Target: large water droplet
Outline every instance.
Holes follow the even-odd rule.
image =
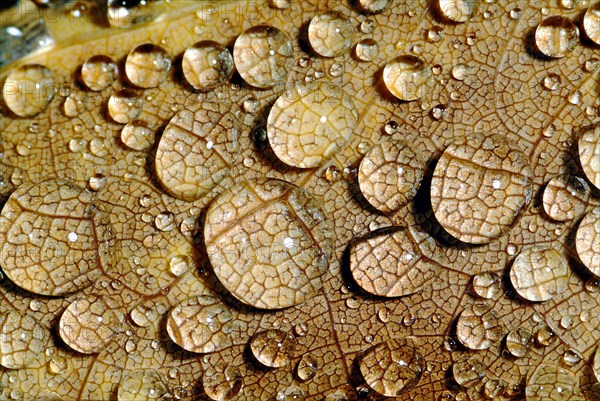
[[[102,275],[102,268],[109,265],[108,248],[112,235],[108,220],[98,207],[92,207],[92,193],[62,180],[50,180],[35,184],[24,184],[13,193],[2,209],[2,223],[0,227],[0,242],[3,248],[0,254],[0,261],[4,272],[12,282],[24,289],[42,295],[57,296],[76,291],[89,285]],[[28,255],[25,259],[22,255]]]
[[[452,369],[453,378],[461,387],[470,388],[479,385],[482,381],[487,372],[484,364],[473,357],[453,364]]]
[[[585,33],[587,37],[595,43],[600,45],[600,3],[596,2],[595,4],[588,8],[585,14],[584,14],[582,26]]]
[[[519,214],[532,197],[532,171],[527,157],[503,136],[496,134],[487,137],[481,134],[473,134],[459,138],[447,148],[437,163],[431,182],[431,202],[437,220],[449,234],[464,242],[477,244],[488,243],[508,231]]]
[[[182,62],[182,70],[185,77],[189,84],[196,89],[202,91],[209,91],[215,88],[216,86],[230,78],[233,72],[233,59],[231,54],[227,48],[216,42],[212,41],[202,41],[187,49],[184,54]]]
[[[336,57],[348,51],[352,44],[355,32],[353,27],[349,20],[343,15],[336,11],[330,11],[317,15],[312,18],[308,28],[308,40],[313,50],[318,54],[324,57]]]
[[[438,4],[439,10],[444,17],[452,21],[457,22],[464,22],[469,21],[476,11],[479,5],[479,0],[438,0]]]
[[[222,302],[211,296],[196,296],[187,299],[173,308],[169,314],[167,321],[167,332],[172,340],[187,351],[198,353],[206,353],[218,351],[232,344],[231,333],[235,327],[234,317],[230,309]]]
[[[364,157],[359,167],[358,178],[360,190],[367,201],[374,207],[383,212],[392,212],[409,203],[415,197],[420,186],[424,173],[425,160],[422,155],[406,142],[402,141],[387,141],[373,147]]]
[[[274,27],[266,25],[261,25],[249,29],[240,35],[236,40],[233,51],[234,60],[237,71],[248,84],[258,88],[269,88],[285,82],[293,61],[293,50],[291,40],[287,34]]]
[[[536,29],[535,34],[535,43],[539,51],[544,55],[551,58],[560,58],[564,57],[568,54],[576,47],[579,42],[579,30],[575,24],[568,18],[560,16],[552,16],[541,22]]]
[[[435,267],[422,257],[417,241],[409,230],[398,228],[391,230],[387,228],[372,233],[365,237],[357,240],[351,247],[350,256],[350,266],[353,278],[362,289],[375,295],[392,297],[403,296],[419,291],[432,277]]]
[[[523,250],[516,258],[510,271],[510,277],[512,285],[520,296],[530,301],[536,302],[547,301],[566,290],[568,282],[568,268],[566,259],[563,255],[553,248],[548,248],[540,246],[531,246]]]
[[[560,401],[584,401],[585,399],[581,394],[579,387],[577,375],[558,366],[545,363],[542,363],[536,367],[528,377],[525,392],[528,401],[543,401],[547,400]]]
[[[155,226],[158,230],[163,231],[173,231],[176,227],[175,221],[175,217],[173,213],[168,211],[158,213],[155,218]]]
[[[596,207],[596,208],[587,213],[581,222],[577,230],[576,237],[576,248],[579,258],[587,268],[591,272],[596,276],[600,276],[600,241],[598,240],[600,237],[600,207]]]
[[[352,98],[339,87],[328,83],[312,83],[308,84],[299,84],[292,87],[279,97],[270,111],[267,123],[267,131],[270,145],[277,157],[288,165],[303,168],[311,168],[320,166],[337,152],[349,139],[358,120],[358,115]]]
[[[524,357],[531,347],[533,336],[531,332],[524,328],[521,327],[516,329],[509,332],[506,338],[506,348],[510,354],[516,357]]]
[[[473,305],[461,313],[456,324],[456,334],[459,341],[467,348],[477,350],[481,350],[489,348],[501,338],[502,334],[502,326],[499,318],[496,312],[487,306],[483,305]]]
[[[579,160],[585,174],[588,179],[596,188],[600,189],[600,124],[596,124],[585,129],[578,142]]]
[[[554,220],[559,221],[569,221],[577,218],[584,213],[590,197],[590,189],[587,183],[582,178],[568,174],[557,176],[551,179],[544,189],[542,197],[543,208],[547,215]]]
[[[59,324],[59,333],[62,340],[71,348],[81,353],[90,354],[98,353],[108,345],[115,334],[119,331],[120,325],[120,321],[113,308],[108,305],[103,298],[99,297],[76,298],[65,310],[62,315]]]
[[[108,105],[108,111],[112,119],[117,123],[126,124],[136,119],[140,114],[142,112],[143,102],[142,98],[134,91],[126,89],[116,93],[109,98]]]
[[[277,329],[268,329],[270,330],[261,331],[255,334],[250,341],[250,348],[254,357],[262,364],[268,367],[277,368],[288,365],[295,350],[296,344],[296,340],[292,335]]]
[[[118,67],[114,60],[107,56],[103,55],[97,55],[91,57],[84,62],[81,68],[81,79],[85,86],[94,91],[101,91],[109,87],[114,82],[117,77],[118,71]]]
[[[319,368],[317,359],[311,354],[307,353],[302,356],[296,367],[296,375],[300,381],[307,381],[312,379],[316,375]]]
[[[153,144],[155,140],[155,133],[149,128],[145,122],[139,120],[135,120],[128,123],[121,131],[121,142],[129,148],[134,150],[143,151],[149,149]]]
[[[3,99],[7,107],[15,114],[20,117],[33,117],[45,110],[55,96],[56,90],[55,80],[51,71],[44,66],[37,64],[29,64],[17,68],[10,71],[3,84],[2,93]]]
[[[379,394],[390,397],[395,397],[412,388],[418,384],[426,367],[426,362],[415,344],[409,339],[389,339],[388,341],[377,344],[365,351],[359,363],[360,371],[368,386],[373,390]]]
[[[389,62],[385,67],[383,71],[383,80],[386,87],[390,92],[394,96],[401,100],[410,101],[421,98],[428,90],[431,83],[432,72],[428,65],[422,60],[415,56],[403,55]]]
[[[217,371],[205,372],[202,379],[203,390],[212,401],[228,401],[233,399],[240,391],[243,385],[243,378],[238,368],[234,366],[227,366],[224,371]]]
[[[330,223],[319,203],[307,192],[287,182],[273,179],[258,179],[241,183],[225,192],[214,201],[207,212],[204,234],[209,259],[217,276],[223,285],[241,301],[258,308],[275,309],[298,304],[314,294],[322,285],[322,278],[328,271],[328,259],[332,251],[332,235]]]
[[[472,283],[473,290],[479,297],[487,299],[496,299],[500,294],[502,290],[502,284],[500,276],[498,274],[491,272],[485,272],[474,275]]]
[[[46,346],[47,339],[43,327],[30,315],[11,311],[0,315],[0,365],[9,369],[21,369],[30,365],[39,358]]]
[[[453,78],[459,81],[463,81],[467,76],[469,74],[470,70],[469,66],[466,65],[461,63],[454,66],[451,72]]]
[[[190,201],[199,199],[209,192],[227,176],[239,149],[240,119],[238,115],[239,109],[235,106],[226,102],[215,103],[204,101],[195,112],[185,109],[176,114],[169,122],[162,135],[156,151],[155,159],[156,175],[163,186],[172,195],[178,198]]]
[[[153,88],[158,86],[163,82],[167,80],[172,64],[172,59],[162,47],[152,44],[143,44],[134,49],[127,57],[125,64],[125,72],[127,77],[132,84],[141,88]]]
[[[166,400],[171,398],[171,390],[169,387],[168,380],[164,374],[154,369],[147,369],[143,370],[135,370],[125,372],[119,384],[117,396],[119,401],[139,401]]]

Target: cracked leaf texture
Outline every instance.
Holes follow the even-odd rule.
[[[600,341],[598,193],[571,194],[565,182],[548,184],[554,177],[581,176],[592,189],[598,186],[599,62],[593,16],[580,23],[593,1],[542,0],[442,1],[147,1],[121,29],[102,22],[102,2],[59,2],[56,8],[38,8],[29,0],[19,2],[40,15],[55,44],[0,68],[0,196],[4,203],[0,218],[0,399],[84,401],[173,399],[188,400],[365,400],[387,395],[399,400],[599,400],[600,388],[592,363]],[[236,72],[224,71],[197,91],[183,54],[201,41],[214,41],[231,53]],[[419,57],[427,68],[427,90],[418,90],[419,98],[405,103],[391,94],[384,83],[384,67],[401,56]],[[555,58],[544,57],[536,46],[536,27],[555,14],[581,26],[581,36]],[[397,176],[360,169],[369,148],[376,168],[416,169],[404,193]],[[127,121],[148,131],[147,143],[126,147],[120,136]],[[1,24],[20,26],[33,14],[0,10]],[[491,297],[473,284],[492,274],[503,278]],[[409,144],[419,156],[399,158],[383,145]],[[365,39],[379,50],[363,58],[354,46]],[[530,248],[552,249],[552,258],[527,258]],[[560,271],[545,271],[549,259],[559,260]],[[298,379],[306,360],[315,368]],[[550,91],[543,83],[550,76],[557,84]],[[561,43],[549,30],[546,44]],[[522,280],[511,282],[511,267]],[[360,182],[372,179],[368,192]],[[414,85],[398,89],[414,93]]]

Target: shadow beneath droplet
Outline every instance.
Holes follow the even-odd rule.
[[[379,210],[372,206],[364,196],[361,190],[359,184],[357,177],[352,179],[349,183],[349,190],[352,195],[353,200],[356,202],[361,209],[366,210],[372,215],[383,215],[388,216],[394,213],[385,213]]]
[[[431,186],[433,175],[441,154],[435,156],[426,163],[423,179],[420,187],[413,201],[415,213],[415,219],[420,228],[428,234],[439,241],[440,245],[458,249],[463,243],[456,239],[443,228],[436,218],[431,201]]]
[[[540,51],[537,46],[535,42],[535,34],[537,27],[533,27],[527,31],[523,37],[523,43],[524,49],[526,53],[535,58],[540,60],[549,61],[556,60],[553,58],[547,56]]]
[[[310,18],[308,21],[303,22],[299,30],[299,34],[297,39],[297,43],[301,50],[308,55],[314,55],[315,53],[310,44],[308,34],[308,30],[311,20]]]

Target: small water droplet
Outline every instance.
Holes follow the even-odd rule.
[[[547,89],[551,91],[555,91],[560,88],[562,81],[561,77],[557,74],[553,73],[551,73],[545,77],[543,81],[543,86]]]
[[[135,120],[128,123],[121,131],[121,142],[129,148],[133,150],[142,151],[149,149],[153,144],[155,140],[155,133],[149,128],[145,122],[139,120]]]
[[[284,331],[277,329],[268,329],[270,330],[261,331],[255,334],[250,341],[250,346],[253,356],[263,365],[274,368],[286,366],[290,363],[292,353],[294,352],[296,345],[296,341],[294,337]]]
[[[313,378],[316,374],[319,368],[317,359],[313,355],[309,354],[304,354],[298,363],[296,370],[296,374],[299,380],[303,381],[307,381]]]
[[[444,37],[444,29],[441,27],[436,25],[431,28],[427,31],[427,37],[428,41],[433,42],[437,42],[441,41]]]
[[[164,48],[153,44],[147,44],[143,44],[135,48],[127,57],[125,64],[125,72],[127,77],[132,84],[141,88],[153,88],[168,80],[167,79],[172,66],[172,60]]]
[[[126,124],[137,118],[141,113],[143,105],[143,101],[135,91],[126,89],[118,92],[110,97],[108,103],[108,111],[112,119],[117,123]]]
[[[354,29],[349,20],[340,13],[336,11],[328,11],[312,18],[308,28],[308,40],[313,50],[318,54],[324,57],[336,57],[346,52],[351,47],[354,34]]]
[[[91,57],[84,62],[81,68],[81,78],[85,86],[94,91],[101,91],[109,87],[115,80],[118,74],[118,66],[110,57],[102,55],[97,55]]]
[[[155,225],[158,230],[163,231],[170,231],[176,228],[175,223],[175,218],[173,213],[167,211],[159,214],[155,217]]]

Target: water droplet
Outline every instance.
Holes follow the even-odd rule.
[[[580,104],[582,95],[581,91],[577,90],[575,91],[569,95],[568,100],[570,104],[576,105]]]
[[[103,55],[97,55],[91,57],[84,62],[81,68],[81,80],[86,87],[93,91],[101,91],[113,84],[118,74],[118,67],[114,60],[107,56]]]
[[[231,310],[222,302],[211,296],[195,296],[183,301],[172,309],[167,320],[167,332],[172,340],[187,351],[198,353],[208,353],[218,351],[232,344],[231,335],[237,324]]]
[[[142,111],[143,101],[135,91],[125,89],[118,92],[110,97],[108,103],[108,111],[112,119],[117,123],[126,124],[132,121],[138,117]]]
[[[358,176],[359,187],[366,200],[374,207],[383,212],[392,212],[407,204],[415,197],[420,186],[424,173],[425,160],[423,156],[407,143],[403,141],[386,141],[373,147],[364,157],[359,167]]]
[[[600,291],[600,280],[596,278],[592,277],[593,278],[588,279],[585,284],[585,290],[589,293],[596,293]]]
[[[259,308],[276,309],[298,304],[314,294],[322,286],[322,275],[328,271],[328,257],[331,253],[332,241],[331,226],[320,204],[304,190],[284,181],[272,179],[257,179],[244,182],[223,193],[213,202],[208,211],[204,230],[207,252],[214,271],[225,287],[237,298],[245,303]],[[240,211],[238,204],[244,204],[252,210],[243,220],[239,221]],[[275,232],[270,229],[270,221],[286,221],[285,226]],[[269,277],[269,288],[259,292],[253,289],[264,284],[264,277]],[[294,239],[295,246],[287,248],[284,243],[286,237]],[[310,276],[305,274],[306,268],[311,270]],[[257,224],[264,229],[256,230]],[[260,198],[252,194],[261,193]],[[261,274],[254,274],[260,268]],[[289,284],[293,279],[293,287]]]
[[[503,380],[499,379],[489,379],[484,386],[484,394],[486,398],[493,399],[499,399],[506,389],[506,384]]]
[[[0,315],[0,365],[9,369],[21,369],[26,367],[38,360],[46,345],[47,338],[43,328],[32,315],[11,311]]]
[[[582,356],[574,350],[573,349],[569,349],[564,353],[563,358],[564,361],[567,366],[574,366],[578,364],[582,361]]]
[[[551,91],[555,91],[559,89],[561,85],[562,81],[561,77],[555,73],[551,73],[545,77],[543,82],[543,86],[547,89]]]
[[[579,30],[575,24],[568,18],[560,16],[552,16],[542,21],[535,30],[535,43],[539,51],[544,55],[551,58],[561,58],[567,55],[576,47],[579,42]]]
[[[182,276],[190,270],[190,261],[188,256],[184,255],[179,255],[171,258],[170,263],[169,261],[169,266],[171,273],[178,277]]]
[[[359,308],[361,303],[360,302],[356,297],[352,297],[347,299],[346,300],[346,306],[350,309],[355,309]]]
[[[252,96],[243,101],[243,108],[246,113],[253,114],[257,112],[260,106],[260,101],[258,100],[253,96]]]
[[[587,178],[596,188],[600,188],[600,169],[598,166],[598,160],[600,156],[600,124],[596,124],[596,125],[586,128],[582,134],[578,142],[579,158],[580,163]]]
[[[565,315],[561,318],[560,323],[561,327],[565,329],[568,329],[572,327],[573,321],[573,317],[570,315]]]
[[[390,2],[390,0],[358,0],[358,2],[363,10],[372,13],[377,13],[382,11],[387,8]]]
[[[380,296],[394,297],[407,295],[419,291],[432,277],[432,267],[426,260],[421,258],[421,253],[417,242],[409,230],[398,228],[391,229],[385,228],[358,239],[354,242],[350,249],[350,267],[352,275],[357,284],[366,292]]]
[[[344,72],[344,67],[342,63],[336,63],[332,64],[329,70],[329,74],[333,77],[337,77],[341,76]]]
[[[446,106],[442,104],[438,104],[432,108],[430,113],[432,118],[437,121],[441,120],[442,119],[446,116],[447,116],[447,110]]]
[[[389,62],[385,67],[383,71],[383,80],[386,87],[394,96],[401,100],[410,101],[421,98],[427,91],[431,83],[431,69],[424,61],[417,57],[408,55],[403,55]]]
[[[464,242],[476,244],[489,243],[509,230],[521,211],[532,196],[532,173],[528,158],[502,135],[494,134],[487,136],[475,133],[464,137],[460,137],[444,151],[435,168],[431,183],[431,202],[436,219],[448,233]],[[500,181],[500,189],[494,188],[496,179]],[[510,163],[503,155],[511,154]]]
[[[476,44],[477,42],[477,36],[474,34],[469,34],[467,37],[466,42],[468,46],[472,46]]]
[[[270,111],[267,123],[267,131],[270,145],[277,157],[285,163],[293,167],[306,168],[318,167],[323,164],[330,158],[349,140],[358,119],[353,100],[340,87],[326,83],[296,84],[279,97]]]
[[[367,385],[373,390],[379,394],[389,397],[395,397],[416,386],[420,380],[426,366],[426,362],[416,345],[408,339],[391,339],[385,342],[377,344],[365,351],[360,361],[359,366],[362,375]]]
[[[250,341],[250,348],[256,360],[267,367],[276,368],[282,367],[289,364],[297,343],[293,336],[279,329],[268,329],[270,330],[261,331],[255,334]]]
[[[394,135],[397,131],[398,133],[399,125],[396,121],[391,120],[387,122],[384,127],[384,132],[389,135]]]
[[[453,364],[452,369],[452,373],[455,381],[461,386],[465,388],[469,388],[474,387],[480,384],[487,372],[484,364],[473,357]]]
[[[54,97],[56,92],[56,86],[53,74],[49,69],[44,66],[37,64],[30,64],[21,66],[10,71],[4,82],[2,89],[2,97],[7,107],[16,115],[22,117],[32,117],[37,115],[46,109]]]
[[[266,25],[260,25],[249,29],[238,37],[234,45],[233,53],[236,69],[243,79],[249,84],[258,88],[269,88],[285,82],[293,61],[293,50],[291,40],[287,34],[274,27]]]
[[[467,65],[463,64],[458,64],[453,67],[453,68],[451,72],[453,78],[459,81],[463,81],[469,73],[470,68]]]
[[[147,306],[143,304],[139,304],[133,308],[130,312],[130,316],[132,321],[137,325],[141,327],[147,327],[151,325],[158,320],[159,316],[158,312],[154,308]]]
[[[313,50],[318,54],[324,57],[336,57],[348,51],[352,44],[354,33],[354,29],[349,20],[340,13],[336,11],[330,11],[317,15],[311,19],[308,29],[308,40]]]
[[[596,2],[595,4],[588,8],[584,15],[582,24],[584,32],[589,39],[598,45],[600,45],[600,3]]]
[[[409,312],[403,317],[402,322],[405,325],[403,326],[409,327],[413,325],[416,321],[416,317],[410,312]]]
[[[590,197],[590,188],[583,178],[570,175],[560,175],[555,177],[548,183],[544,189],[542,197],[542,202],[544,210],[549,217],[557,221],[570,221],[579,217],[584,213]]]
[[[501,279],[496,273],[490,272],[485,272],[474,275],[472,283],[474,292],[482,298],[489,299],[497,299],[500,294],[502,290],[502,284]]]
[[[600,60],[596,58],[591,58],[585,61],[583,68],[584,67],[585,72],[593,72],[597,70],[600,65]]]
[[[212,401],[228,401],[233,399],[240,391],[243,385],[243,378],[238,368],[234,366],[227,366],[224,371],[209,372],[213,374],[207,372],[203,375],[202,382],[204,391]]]
[[[298,363],[296,370],[296,374],[299,380],[303,381],[307,381],[313,378],[316,374],[319,368],[317,359],[313,355],[309,354],[304,354]]]
[[[441,27],[436,25],[431,28],[427,31],[427,37],[428,41],[433,42],[437,42],[441,41],[444,37],[444,29]]]
[[[125,72],[127,77],[132,84],[141,88],[152,88],[157,87],[163,82],[167,80],[172,64],[172,59],[162,47],[152,44],[142,44],[133,50],[127,57],[125,64]]]
[[[161,137],[154,157],[156,176],[165,189],[172,195],[181,199],[191,201],[199,199],[210,191],[227,176],[239,149],[239,135],[241,131],[240,112],[236,105],[223,102],[212,102],[204,101],[194,113],[186,109],[180,111],[170,120]]]
[[[16,147],[17,153],[22,156],[27,156],[31,154],[32,144],[26,141],[25,141],[18,143]]]
[[[60,356],[54,356],[48,363],[48,371],[53,374],[59,374],[63,372],[64,372],[68,365],[68,361],[67,358]]]
[[[172,392],[168,384],[168,380],[164,374],[154,369],[146,369],[144,370],[136,370],[126,371],[123,375],[119,384],[117,397],[119,401],[129,401],[131,400],[140,401],[165,400],[171,398]]]
[[[176,228],[175,221],[175,217],[173,213],[166,211],[158,214],[155,218],[155,226],[158,230],[163,231],[170,231]]]
[[[386,323],[389,322],[390,318],[390,310],[386,307],[382,307],[382,308],[378,310],[377,314],[378,318],[382,323]]]
[[[513,8],[509,11],[509,15],[511,19],[515,20],[521,17],[522,11],[520,8],[516,7],[514,8]]]
[[[496,312],[487,306],[483,305],[473,305],[461,313],[456,324],[456,334],[458,339],[465,347],[475,350],[482,350],[490,347],[499,340],[502,334],[502,328],[500,320]]]
[[[59,333],[62,340],[71,348],[81,353],[90,354],[98,353],[107,346],[120,327],[120,320],[112,308],[101,297],[90,297],[86,298],[77,298],[66,308],[61,317],[59,324]]]
[[[216,42],[212,41],[201,41],[186,50],[182,60],[182,70],[185,78],[190,85],[199,91],[206,92],[212,90],[217,86],[231,77],[233,73],[233,57],[227,48]]]
[[[547,346],[553,343],[557,340],[557,336],[556,334],[549,326],[545,325],[545,326],[538,330],[537,334],[536,335],[536,339],[537,343],[543,346]]]
[[[341,173],[339,169],[335,166],[333,165],[329,165],[325,170],[325,176],[326,180],[332,183],[338,181],[341,177]]]
[[[527,400],[536,401],[546,400],[561,401],[579,401],[585,399],[581,393],[579,387],[579,381],[577,376],[571,372],[557,366],[541,362],[529,376],[525,390]]]
[[[512,355],[516,357],[524,357],[528,351],[531,345],[532,341],[532,333],[525,329],[521,327],[520,328],[513,330],[509,332],[506,338],[506,348],[508,352]]]
[[[470,20],[475,13],[477,9],[479,4],[479,0],[438,0],[438,4],[439,10],[444,17],[452,21],[457,22],[465,22]]]
[[[568,264],[566,258],[554,248],[548,248],[540,246],[530,246],[521,251],[515,260],[510,271],[510,279],[513,286],[519,295],[525,299],[534,302],[546,301],[563,292],[567,289],[568,281]]]
[[[129,148],[134,150],[143,151],[149,149],[153,144],[155,140],[155,133],[149,128],[145,122],[139,120],[135,120],[128,123],[121,131],[121,142]]]
[[[597,276],[600,276],[600,260],[598,256],[600,253],[600,241],[596,240],[600,237],[600,207],[596,207],[585,215],[578,228],[576,234],[576,248],[579,258],[590,272]]]

